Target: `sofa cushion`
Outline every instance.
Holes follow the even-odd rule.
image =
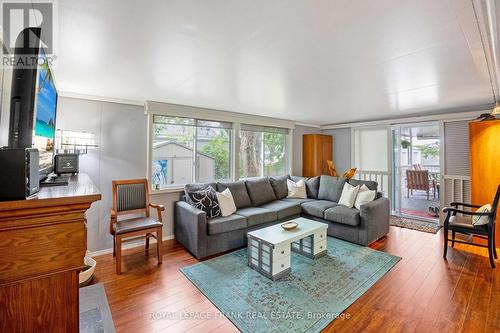
[[[318,199],[323,200],[327,200],[332,201],[338,203],[340,199],[344,185],[346,181],[345,179],[331,176],[322,175],[320,178],[320,183],[318,195]]]
[[[301,204],[304,202],[307,202],[314,201],[314,199],[308,198],[285,198],[281,200],[284,201],[292,202],[296,203]]]
[[[328,209],[324,212],[324,217],[326,220],[352,226],[356,226],[359,225],[360,219],[360,211],[354,208],[349,208],[343,205],[339,205]]]
[[[248,207],[246,208],[238,209],[235,214],[243,216],[247,218],[247,226],[249,227],[260,224],[275,221],[277,220],[277,212],[268,209],[257,207]]]
[[[266,203],[277,200],[272,187],[267,177],[263,178],[259,178],[247,180],[246,183],[247,190],[251,200],[253,206],[260,206]]]
[[[294,182],[298,182],[301,178],[306,180],[306,187],[307,197],[310,198],[314,199],[318,199],[318,194],[320,182],[320,176],[309,178],[297,176],[291,176],[291,178]]]
[[[251,206],[252,204],[246,188],[245,181],[237,181],[239,182],[221,183],[217,183],[217,192],[223,192],[227,188],[229,188],[233,197],[235,204],[237,208],[243,208]]]
[[[277,200],[272,202],[264,204],[258,208],[264,208],[273,211],[277,212],[277,219],[281,219],[300,214],[302,210],[300,202],[293,202],[282,200]]]
[[[324,212],[328,209],[337,206],[338,204],[334,202],[326,200],[313,200],[311,201],[305,202],[301,204],[303,213],[317,217],[322,218],[324,218]]]
[[[351,179],[347,182],[353,186],[358,186],[359,184],[360,188],[362,185],[366,185],[367,186],[369,190],[374,190],[376,191],[378,187],[378,183],[374,181],[365,180]]]
[[[289,174],[284,176],[270,177],[269,180],[275,194],[277,200],[285,198],[288,194],[287,181],[289,178]]]
[[[245,229],[247,226],[247,219],[239,215],[234,214],[224,217],[218,217],[207,221],[208,230],[208,234],[211,235],[223,233],[232,231],[236,230]]]

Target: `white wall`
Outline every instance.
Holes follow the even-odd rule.
[[[112,239],[109,233],[109,212],[112,205],[112,196],[111,181],[119,179],[146,178],[147,161],[147,120],[142,106],[136,106],[61,97],[58,102],[57,129],[89,131],[95,133],[100,148],[80,157],[80,171],[88,174],[100,190],[102,194],[102,200],[94,204],[88,213],[88,250],[93,251],[106,249],[112,247]],[[179,193],[151,195],[151,202],[163,204],[167,207],[164,216],[164,236],[169,236],[173,234],[173,203],[181,197]]]
[[[338,173],[343,173],[351,168],[351,128],[342,128],[344,129],[323,130],[322,134],[333,135],[333,157],[336,169]]]

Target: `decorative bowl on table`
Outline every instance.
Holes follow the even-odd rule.
[[[288,231],[295,229],[298,227],[298,223],[294,222],[295,221],[291,221],[281,224],[281,226],[282,228]]]

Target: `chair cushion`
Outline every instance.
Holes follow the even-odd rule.
[[[449,225],[450,229],[456,228],[469,229],[472,231],[477,231],[475,230],[483,231],[487,231],[487,225],[482,225],[474,226],[472,223],[471,217],[467,216],[451,216],[449,221]]]
[[[250,179],[246,181],[246,187],[252,203],[254,207],[260,206],[266,203],[277,200],[272,187],[268,178],[262,178]]]
[[[322,175],[320,178],[320,183],[318,195],[318,199],[323,200],[334,201],[332,202],[338,203],[340,199],[344,185],[346,181],[345,179],[331,176]]]
[[[294,182],[298,182],[301,178],[306,180],[306,187],[307,197],[310,198],[314,199],[318,199],[318,194],[320,182],[320,176],[312,177],[313,178],[308,178],[296,176],[291,176],[291,178]]]
[[[247,218],[247,226],[249,227],[260,224],[275,221],[277,220],[277,212],[262,208],[258,207],[246,207],[248,208],[237,209],[236,214],[243,216]]]
[[[314,201],[314,199],[308,198],[285,198],[281,200],[284,201],[292,202],[296,203],[301,204],[304,202],[307,202]]]
[[[354,186],[358,186],[359,184],[360,188],[362,185],[366,185],[366,188],[367,186],[369,190],[374,190],[376,191],[378,187],[378,183],[374,181],[352,179],[351,179],[347,182],[351,185]]]
[[[164,225],[155,218],[147,217],[140,217],[138,218],[133,218],[120,221],[116,222],[113,226],[116,234],[122,234],[130,232],[142,230],[155,227],[160,227]]]
[[[234,214],[224,217],[218,217],[207,221],[208,230],[208,234],[211,235],[219,234],[236,230],[245,229],[247,226],[247,219],[239,215]]]
[[[227,188],[229,188],[233,197],[235,204],[237,208],[243,208],[251,206],[252,204],[246,188],[245,181],[237,181],[239,182],[223,183],[217,183],[217,192],[223,192]]]
[[[358,209],[353,208],[349,208],[343,205],[339,205],[328,209],[324,212],[324,217],[326,220],[352,226],[357,226],[360,222],[360,213]]]
[[[309,215],[316,216],[314,217],[324,218],[324,214],[325,210],[329,209],[329,208],[337,206],[338,204],[334,202],[326,200],[314,200],[306,202],[305,202],[301,204],[303,212]]]
[[[277,219],[281,219],[300,214],[302,210],[300,203],[281,200],[277,200],[263,205],[258,208],[264,208],[273,211],[277,212]]]
[[[270,177],[269,180],[272,187],[274,191],[277,200],[285,198],[288,194],[287,181],[289,178],[289,174],[284,176]]]

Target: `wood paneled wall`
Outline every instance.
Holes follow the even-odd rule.
[[[483,205],[488,203],[492,203],[497,187],[500,183],[500,121],[491,121],[473,122],[469,123],[470,153],[471,191],[472,203]],[[500,244],[500,228],[496,227],[496,245]],[[496,224],[499,225],[498,214]]]

